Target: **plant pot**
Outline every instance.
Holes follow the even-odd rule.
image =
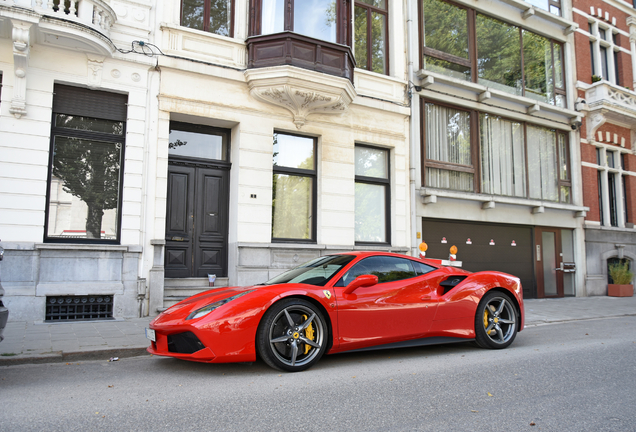
[[[608,296],[621,297],[632,297],[634,293],[633,285],[629,284],[608,284]]]

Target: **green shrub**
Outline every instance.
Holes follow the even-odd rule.
[[[622,262],[610,264],[609,269],[609,274],[612,279],[614,284],[631,284],[634,275],[630,268],[628,260]]]

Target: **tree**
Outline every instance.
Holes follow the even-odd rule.
[[[79,138],[56,136],[55,141],[52,174],[63,182],[63,190],[85,202],[88,208],[86,219],[86,238],[101,238],[101,227],[104,210],[116,208],[119,202],[119,186],[122,144],[105,142]]]

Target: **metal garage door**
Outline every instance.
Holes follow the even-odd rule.
[[[422,239],[429,246],[425,257],[448,259],[450,246],[454,245],[458,247],[457,260],[463,262],[462,268],[471,271],[495,270],[505,272],[521,278],[524,298],[535,298],[536,294],[533,261],[533,244],[532,227],[497,224],[489,224],[470,222],[459,222],[422,218]]]

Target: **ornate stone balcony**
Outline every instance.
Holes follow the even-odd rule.
[[[626,88],[612,84],[606,81],[600,81],[590,85],[579,82],[576,86],[580,89],[585,90],[585,98],[589,111],[587,115],[587,135],[590,140],[598,128],[608,120],[624,124],[633,124],[636,120],[636,92]]]

